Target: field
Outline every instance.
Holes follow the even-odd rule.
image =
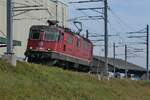
[[[141,81],[121,80],[99,81],[95,76],[87,74],[69,71],[54,67],[48,67],[40,65],[26,63],[24,62],[18,62],[18,63],[16,67],[14,67],[10,65],[6,62],[2,60],[0,60],[0,100],[150,100],[150,82],[146,81]]]

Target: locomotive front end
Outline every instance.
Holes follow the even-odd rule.
[[[27,48],[25,54],[26,58],[27,57],[29,62],[32,62],[36,60],[38,61],[40,59],[50,59],[51,56],[51,52],[56,50],[56,45],[59,37],[59,33],[57,29],[53,27],[45,26],[32,26],[30,30],[29,39],[28,38]]]

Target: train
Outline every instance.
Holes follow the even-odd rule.
[[[50,65],[56,65],[61,66],[68,69],[75,69],[83,71],[89,71],[92,64],[93,56],[93,45],[91,41],[86,37],[82,36],[78,33],[71,31],[70,29],[58,26],[56,21],[51,21],[49,20],[47,21],[49,25],[35,25],[31,26],[29,34],[28,42],[27,43],[27,47],[25,52],[25,56],[26,56],[28,62],[43,64]]]

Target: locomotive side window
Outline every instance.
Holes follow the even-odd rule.
[[[45,31],[45,36],[44,34],[45,40],[53,41],[57,41],[59,37],[59,32],[56,31],[56,30],[53,30],[49,31]]]
[[[88,49],[89,47],[89,46],[88,42],[84,41],[83,44],[84,49]]]
[[[31,30],[30,34],[30,38],[33,39],[39,39],[40,35],[40,31],[36,30]]]
[[[72,35],[68,35],[67,43],[70,44],[74,43],[73,42],[73,36]]]
[[[77,39],[77,47],[80,47],[81,44],[80,39]]]

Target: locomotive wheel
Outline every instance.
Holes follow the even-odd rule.
[[[58,60],[52,60],[47,62],[46,61],[46,65],[51,66],[53,66],[57,64]]]
[[[28,57],[27,60],[28,62],[32,63],[33,62],[33,58],[32,57]]]

